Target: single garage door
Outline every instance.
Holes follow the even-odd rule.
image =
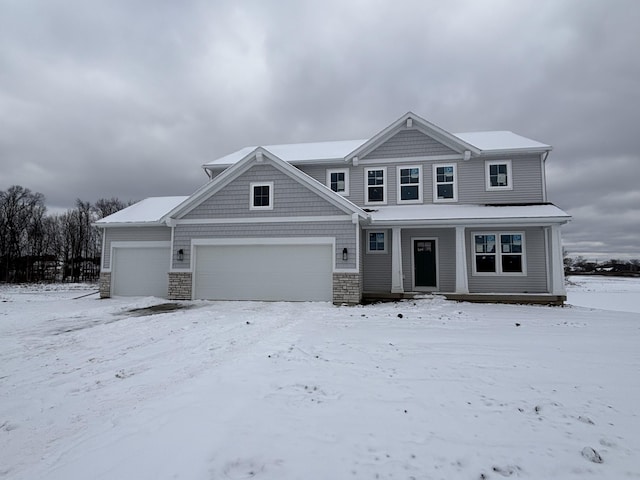
[[[332,245],[303,245],[232,245],[196,246],[196,261],[194,297],[198,299],[229,300],[305,301],[332,301],[332,293],[333,249]]]
[[[164,247],[145,247],[141,248],[114,248],[112,263],[112,295],[119,296],[154,296],[166,298],[168,293],[168,273],[170,257],[170,248]]]

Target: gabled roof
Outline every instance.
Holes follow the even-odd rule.
[[[454,135],[469,144],[474,146],[483,153],[505,153],[523,150],[528,151],[549,151],[553,147],[516,134],[510,131],[486,131],[484,132],[478,132],[456,133]]]
[[[411,112],[410,111],[369,139],[273,145],[261,147],[287,162],[294,164],[333,162],[361,157],[372,151],[403,129],[409,128],[418,130],[460,153],[469,151],[476,155],[491,153],[539,152],[550,151],[553,147],[508,131],[496,131],[451,133]],[[235,164],[259,147],[252,146],[241,149],[202,165],[206,170],[220,170]],[[409,119],[412,127],[406,127]]]
[[[175,207],[187,199],[189,197],[183,196],[169,196],[165,197],[151,197],[143,200],[113,214],[96,221],[94,224],[99,227],[128,226],[162,224],[162,218]]]
[[[263,146],[263,148],[287,162],[293,162],[298,163],[320,161],[342,160],[347,154],[368,140],[362,139],[360,140],[350,140],[276,145]],[[257,146],[247,147],[207,163],[203,165],[203,168],[215,168],[226,167],[236,163],[257,148]]]
[[[453,150],[462,153],[466,150],[479,154],[480,152],[477,148],[454,135],[420,117],[412,112],[407,113],[351,152],[345,158],[346,162],[356,157],[362,157],[374,150],[402,130],[409,128],[418,130],[430,137],[444,144]]]
[[[356,214],[362,218],[368,218],[367,214],[359,207],[340,195],[334,192],[329,188],[277,156],[263,147],[257,147],[195,192],[183,202],[164,215],[163,220],[170,223],[172,219],[178,219],[182,217],[256,164],[268,162],[285,174],[294,179],[337,207],[352,214]]]

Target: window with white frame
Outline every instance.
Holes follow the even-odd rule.
[[[512,177],[512,169],[511,160],[502,160],[500,161],[489,161],[485,162],[486,190],[513,190]]]
[[[261,183],[250,183],[250,210],[269,210],[273,209],[273,182],[265,182]]]
[[[367,253],[387,253],[386,236],[386,232],[382,231],[369,231],[367,234],[367,247],[366,249]]]
[[[349,169],[328,169],[327,172],[327,177],[326,182],[328,187],[333,191],[341,194],[345,196],[349,196]]]
[[[486,232],[482,233],[473,233],[474,260],[473,269],[474,274],[483,275],[499,274],[510,275],[522,275],[526,274],[524,239],[524,234],[520,232]]]
[[[364,170],[365,178],[365,204],[386,204],[387,200],[386,183],[386,167],[378,167],[376,168],[367,168]]]
[[[457,181],[456,164],[448,164],[444,165],[433,165],[434,195],[434,202],[452,202],[457,201]]]
[[[398,203],[422,203],[422,170],[421,166],[398,166],[397,169],[398,189]]]

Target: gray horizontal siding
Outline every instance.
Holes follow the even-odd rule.
[[[322,215],[338,215],[346,213],[319,196],[308,188],[272,166],[266,165],[255,165],[187,214],[182,218],[189,219],[220,218],[260,218],[278,216]],[[274,182],[273,200],[274,208],[270,210],[250,210],[250,186],[251,182]]]
[[[363,290],[367,292],[390,292],[391,288],[391,263],[392,239],[391,230],[383,229],[378,229],[374,230],[364,230],[362,236],[362,243],[361,247],[363,254]],[[368,232],[373,231],[386,231],[387,253],[366,253],[368,238]]]
[[[437,241],[436,251],[437,257],[437,267],[438,291],[445,292],[451,292],[455,290],[455,272],[456,268],[455,261],[455,229],[402,229],[403,272],[404,278],[403,286],[405,291],[413,291],[413,278],[412,259],[413,251],[412,238],[435,238]]]
[[[457,153],[452,149],[415,129],[402,130],[372,151],[361,158],[366,159],[398,158],[419,156],[442,155],[453,154]]]
[[[544,231],[543,227],[519,228],[512,229],[502,227],[498,228],[467,229],[466,235],[469,287],[470,293],[547,293],[547,269],[545,248]],[[498,233],[515,232],[525,232],[525,250],[527,270],[527,276],[501,275],[489,275],[485,276],[473,275],[473,265],[474,259],[472,234],[479,232],[494,232]]]
[[[174,258],[173,269],[188,269],[191,261],[190,255],[191,239],[256,238],[271,238],[334,237],[336,241],[336,269],[356,269],[356,226],[349,221],[343,222],[311,222],[289,223],[232,224],[200,225],[176,225],[174,235],[174,251],[184,249],[184,258],[181,263]],[[346,262],[342,260],[342,248],[347,248],[350,256]]]
[[[543,202],[543,175],[541,162],[539,154],[528,156],[493,156],[489,158],[475,158],[467,162],[458,161],[458,181],[459,203],[510,203]],[[513,189],[501,191],[486,191],[486,181],[485,162],[493,160],[512,160],[512,177]]]
[[[104,256],[102,260],[102,268],[108,269],[111,268],[111,243],[122,241],[171,241],[171,228],[164,226],[155,226],[153,227],[121,227],[105,228],[104,239]]]

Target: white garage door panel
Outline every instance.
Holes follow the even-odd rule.
[[[195,299],[233,300],[331,301],[332,295],[333,247],[328,245],[223,245],[221,246],[198,246],[196,254],[195,285]]]
[[[162,247],[146,247],[144,248],[114,248],[114,255],[112,273],[113,295],[120,296],[151,296],[166,297],[168,292],[168,269],[171,249]]]

